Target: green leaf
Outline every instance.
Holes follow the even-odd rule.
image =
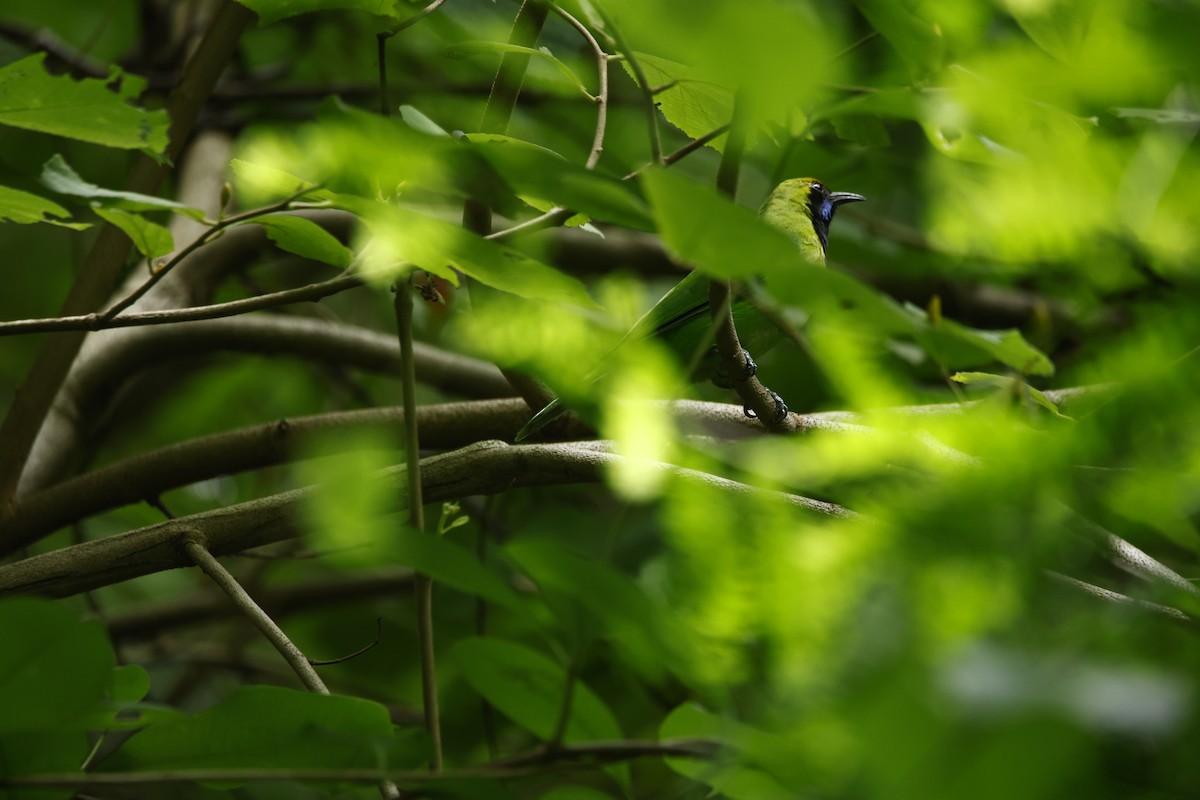
[[[770,275],[785,265],[798,259],[796,248],[785,235],[762,222],[751,209],[731,202],[712,188],[668,171],[648,170],[641,179],[654,213],[663,243],[676,261],[697,267],[715,276],[727,278],[744,278],[759,275]]]
[[[1054,366],[1047,356],[1027,342],[1018,330],[985,330],[972,328],[942,317],[936,309],[933,314],[912,304],[906,304],[905,309],[911,316],[915,324],[915,339],[946,368],[959,368],[992,361],[998,361],[1024,374],[1049,375],[1054,374]]]
[[[447,131],[415,107],[410,105],[402,105],[399,109],[402,120],[413,129],[425,134],[445,137],[450,135]]]
[[[369,768],[386,765],[403,766],[421,757],[417,752],[397,752],[397,743],[386,707],[360,698],[318,694],[271,686],[242,686],[211,708],[194,715],[167,720],[147,726],[104,763],[104,770],[224,769],[320,769]]]
[[[471,134],[468,138],[477,153],[483,156],[511,188],[528,203],[540,207],[539,200],[584,213],[589,217],[644,231],[654,229],[648,206],[637,190],[637,185],[574,164],[549,149],[507,136]]]
[[[108,691],[109,698],[114,704],[121,705],[133,704],[142,700],[148,692],[150,687],[150,677],[144,668],[136,664],[117,666],[113,671],[112,678]]]
[[[699,138],[728,123],[733,114],[733,93],[726,87],[694,76],[694,72],[685,65],[654,55],[638,52],[636,57],[651,89],[670,86],[654,95],[655,103],[668,121],[693,139]],[[721,135],[707,144],[719,152],[723,151],[726,135]],[[631,78],[635,78],[632,64],[627,60],[621,63]],[[749,136],[747,144],[752,147],[754,136]]]
[[[0,186],[0,222],[9,221],[21,224],[44,222],[80,230],[91,226],[86,223],[58,222],[50,217],[70,217],[69,212],[61,206],[37,195],[8,187]]]
[[[83,180],[67,163],[61,155],[57,154],[49,159],[43,167],[41,183],[57,193],[88,199],[95,206],[133,211],[169,210],[200,221],[204,219],[204,212],[175,201],[139,193],[106,189]]]
[[[106,80],[92,79],[74,80],[69,77],[49,75],[44,66],[45,53],[37,53],[0,68],[0,123],[116,148],[139,149],[160,155],[168,145],[168,116],[164,110],[148,111],[129,103],[145,83],[117,70]]]
[[[86,757],[89,750],[88,736],[84,730],[44,730],[0,733],[0,776],[6,778],[35,774],[76,772]],[[4,800],[68,800],[78,796],[74,790],[68,789],[53,790],[39,789],[0,788],[0,797]]]
[[[745,0],[735,3],[708,3],[700,14],[696,4],[678,1],[649,3],[644,0],[607,0],[601,4],[635,53],[647,51],[688,67],[687,79],[745,92],[748,121],[752,127],[763,120],[782,117],[811,105],[824,90],[819,84],[839,83],[846,65],[834,56],[843,46],[837,31],[825,26],[809,4],[768,0]]]
[[[115,658],[102,626],[96,622],[81,622],[65,607],[41,599],[19,598],[0,602],[0,682],[0,732],[53,730],[71,726],[101,704],[106,690],[111,685]]]
[[[1073,418],[1061,413],[1057,405],[1043,392],[1012,376],[1004,376],[980,372],[959,372],[951,376],[952,380],[966,385],[979,384],[995,387],[1014,397],[1028,397],[1057,417],[1073,421]]]
[[[668,758],[665,763],[678,773],[710,785],[713,791],[733,800],[788,800],[796,794],[767,772],[733,761],[715,765],[711,762],[682,758]],[[660,739],[714,739],[737,745],[773,738],[732,721],[720,718],[692,703],[686,703],[676,708],[661,724],[659,732]]]
[[[300,256],[332,265],[343,269],[349,266],[354,257],[353,251],[346,247],[327,231],[312,221],[298,216],[285,214],[274,214],[249,220],[246,224],[256,224],[262,226],[271,240],[282,249]]]
[[[909,9],[915,4],[888,0],[856,0],[855,4],[868,20],[873,28],[889,42],[903,58],[923,72],[933,72],[940,68],[944,60],[945,42],[938,26],[922,18]]]
[[[446,56],[453,58],[482,53],[512,53],[543,58],[553,65],[586,97],[594,102],[598,99],[589,92],[581,80],[570,67],[554,56],[546,46],[537,49],[505,43],[486,41],[468,41],[452,44],[443,51]]]
[[[93,209],[98,216],[119,228],[128,236],[140,253],[148,259],[152,260],[174,251],[174,240],[168,229],[146,219],[141,215],[112,208],[97,207]]]
[[[587,786],[558,786],[540,796],[539,800],[614,800],[612,795]]]
[[[399,16],[396,6],[399,0],[237,0],[243,5],[255,12],[259,17],[259,25],[263,26],[296,15],[319,11],[344,10],[356,10],[380,16],[395,17]]]
[[[568,599],[578,604],[591,618],[592,626],[600,629],[631,663],[651,681],[658,682],[664,678],[664,669],[679,669],[687,663],[678,654],[679,643],[669,609],[658,606],[627,578],[604,564],[577,554],[551,541],[526,537],[512,542],[505,547],[505,555],[536,583],[547,601],[556,604]]]
[[[451,654],[469,684],[491,704],[515,722],[545,741],[553,737],[564,695],[566,672],[561,666],[530,648],[500,639],[475,637],[464,639],[453,646]],[[567,742],[613,740],[621,739],[621,732],[616,720],[601,699],[582,681],[576,680],[571,713],[565,736]]]
[[[451,266],[489,286],[526,298],[563,302],[586,307],[595,307],[585,287],[576,279],[519,252],[476,236],[455,224],[413,211],[384,203],[341,195],[337,204],[360,215],[375,237],[371,249],[364,254],[364,272],[368,278],[380,277],[386,279],[410,265],[423,269],[457,284],[457,278]]]
[[[239,182],[239,191],[243,194],[248,195],[256,202],[260,201],[265,202],[296,195],[304,189],[311,188],[312,191],[299,195],[297,199],[309,201],[328,201],[337,196],[330,191],[318,188],[317,184],[280,169],[267,165],[239,159],[233,159],[230,165],[235,177]]]
[[[863,115],[839,115],[832,118],[833,124],[838,137],[844,140],[856,143],[866,147],[886,147],[892,143],[886,127],[878,117]]]
[[[443,537],[406,528],[395,534],[395,540],[386,546],[387,552],[394,554],[395,560],[433,578],[437,581],[460,591],[478,596],[493,603],[515,610],[520,610],[526,607],[520,596],[500,578],[481,563],[474,554]]]

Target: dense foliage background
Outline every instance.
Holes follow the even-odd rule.
[[[928,0],[921,2],[535,0],[246,0],[237,2],[7,0],[0,15],[0,406],[0,793],[7,797],[195,797],[732,798],[1191,797],[1200,794],[1200,599],[1196,587],[1200,504],[1199,154],[1200,6],[1180,0]],[[760,379],[789,403],[788,431],[769,436],[732,391],[685,384],[686,366],[650,343],[620,337],[689,268],[729,281],[778,320],[785,341],[758,358]],[[780,179],[809,175],[869,200],[843,209],[832,227],[827,271],[807,264],[752,212]],[[581,418],[514,447],[512,435],[548,395],[530,376],[562,395]]]

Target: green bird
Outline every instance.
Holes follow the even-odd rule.
[[[797,178],[783,181],[770,194],[759,209],[760,217],[789,236],[808,261],[824,267],[829,228],[837,208],[842,204],[866,200],[862,195],[849,192],[832,192],[821,182],[813,178]],[[653,335],[683,362],[690,361],[711,325],[708,297],[710,278],[702,272],[692,272],[671,290],[637,322],[625,338],[633,340]],[[748,353],[767,351],[779,342],[782,333],[749,302],[735,299],[732,311],[746,365],[746,379],[758,369]],[[567,410],[557,398],[540,410],[516,435],[515,441],[521,442],[564,414]],[[693,381],[711,380],[718,385],[729,387],[728,378],[721,373],[715,348],[710,348],[690,375]],[[775,394],[780,418],[787,413],[787,405]]]

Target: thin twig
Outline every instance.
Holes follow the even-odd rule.
[[[404,416],[407,499],[410,525],[419,532],[424,532],[425,527],[420,454],[412,332],[413,301],[408,281],[399,281],[395,287],[394,305],[401,352],[401,370]],[[436,662],[432,616],[432,581],[429,576],[418,573],[414,579],[425,726],[431,740],[432,748],[431,769],[439,773],[443,766],[442,747],[437,693]]]
[[[421,10],[398,23],[389,30],[378,35],[384,39],[387,39],[392,37],[415,24],[425,17],[435,11],[447,1],[445,0],[434,0]]]
[[[326,695],[330,692],[304,655],[270,617],[255,602],[237,581],[209,551],[198,536],[190,536],[184,540],[184,548],[193,562],[212,579],[249,618],[290,665],[305,686],[311,691]]]
[[[347,662],[369,651],[377,646],[381,640],[382,632],[382,621],[380,617],[376,617],[377,629],[376,635],[373,641],[361,648],[345,656],[333,659],[324,660],[308,659],[311,666],[325,666],[338,664]]]
[[[551,8],[578,31],[588,43],[596,57],[598,74],[598,91],[596,97],[597,107],[597,121],[592,146],[585,164],[586,169],[593,169],[600,157],[603,147],[606,129],[609,90],[608,81],[608,55],[588,29],[577,19],[555,3]]]
[[[307,187],[293,193],[282,200],[269,206],[249,211],[220,220],[214,224],[200,236],[157,269],[152,271],[151,277],[126,297],[99,315],[102,320],[111,320],[138,301],[172,271],[174,267],[193,252],[212,240],[227,228],[260,217],[287,210],[291,203],[316,187]]]
[[[332,279],[309,285],[230,302],[183,308],[127,314],[108,319],[97,313],[53,318],[19,320],[0,322],[0,336],[59,331],[91,331],[222,318],[295,303],[318,300],[363,285],[365,279],[347,271]]]

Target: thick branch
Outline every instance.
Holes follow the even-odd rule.
[[[87,542],[0,567],[0,596],[23,593],[60,597],[191,564],[181,545],[187,537],[202,536],[213,556],[226,555],[300,535],[294,519],[298,505],[316,490],[311,487],[178,519],[99,540]],[[426,504],[503,492],[514,488],[600,482],[609,466],[621,459],[598,443],[510,446],[498,441],[488,441],[422,460],[423,495]],[[658,468],[685,480],[696,481],[721,490],[771,498],[820,516],[849,517],[854,513],[834,504],[779,492],[770,492],[705,473],[659,463]],[[380,480],[403,481],[403,468],[392,468]]]
[[[165,491],[218,476],[283,463],[315,438],[359,446],[365,435],[381,446],[401,447],[397,433],[404,418],[401,409],[387,407],[285,419],[182,442],[113,463],[24,498],[0,533],[0,553],[8,553],[73,522],[110,509],[151,499]],[[508,438],[529,418],[527,405],[515,399],[420,406],[417,413],[428,447],[449,450],[481,439]],[[334,430],[341,436],[322,436]]]

